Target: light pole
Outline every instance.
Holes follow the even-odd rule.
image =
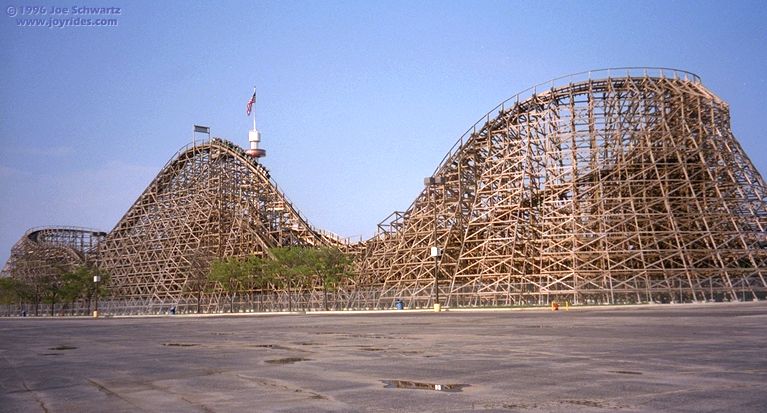
[[[437,211],[436,186],[444,184],[444,179],[441,177],[435,177],[431,176],[424,179],[424,183],[429,190],[432,199],[433,217],[434,218],[432,240],[433,244],[430,248],[430,256],[434,258],[434,288],[435,294],[434,307],[434,311],[437,312],[441,311],[441,306],[439,300],[439,264],[442,253],[441,249],[437,244]]]
[[[93,279],[95,285],[94,289],[95,299],[95,309],[93,315],[94,318],[98,318],[98,309],[99,287],[99,283],[101,279],[100,275],[95,275],[94,274]]]

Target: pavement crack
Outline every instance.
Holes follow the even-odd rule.
[[[316,392],[298,387],[293,387],[273,381],[255,377],[251,377],[237,373],[237,377],[251,381],[259,385],[266,387],[270,387],[276,389],[284,390],[288,392],[295,393],[304,394],[310,399],[316,399],[329,400],[329,397]]]
[[[46,413],[50,412],[49,411],[43,400],[39,397],[38,393],[34,390],[30,389],[28,385],[24,379],[19,373],[15,365],[3,354],[3,358],[8,365],[10,366],[14,373],[19,379],[25,392],[29,392],[33,396],[35,400],[40,406],[42,410]]]
[[[179,396],[180,399],[190,404],[191,405],[199,408],[206,412],[211,413],[215,413],[215,410],[212,409],[208,407],[203,404],[196,402],[195,402],[184,397]]]
[[[141,411],[147,412],[139,406],[127,399],[123,397],[119,394],[117,392],[113,391],[108,388],[103,384],[93,379],[88,378],[87,381],[93,385],[100,391],[108,396],[117,398],[127,403],[131,406]]]

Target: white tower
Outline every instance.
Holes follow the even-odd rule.
[[[266,156],[266,150],[258,148],[261,140],[261,135],[256,126],[256,111],[254,107],[256,102],[256,89],[254,86],[254,91],[252,96],[248,102],[246,112],[249,116],[252,110],[253,116],[253,129],[249,131],[248,138],[250,145],[250,149],[246,150],[246,154],[257,159]]]

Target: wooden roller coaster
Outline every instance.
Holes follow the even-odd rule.
[[[450,307],[536,305],[565,300],[575,304],[764,299],[767,292],[767,186],[731,132],[728,105],[703,86],[697,76],[676,69],[625,68],[587,72],[556,79],[516,95],[492,110],[461,137],[428,179],[424,190],[405,211],[396,212],[379,224],[375,237],[354,245],[332,234],[312,227],[271,180],[268,171],[239,147],[219,138],[184,147],[173,157],[110,233],[93,239],[99,241],[95,261],[111,274],[112,297],[106,304],[112,312],[157,312],[171,306],[190,306],[190,281],[215,258],[266,254],[275,246],[336,246],[355,253],[355,275],[342,285],[336,308],[391,308],[399,298],[409,307],[428,307],[438,301]],[[29,278],[37,255],[22,255],[27,245],[16,245],[4,273]],[[206,292],[209,311],[216,311],[223,297],[221,288]],[[321,308],[320,296],[307,291],[305,308]],[[274,286],[254,292],[278,297],[285,292]]]
[[[369,291],[358,296],[377,306],[388,306],[400,297],[416,306],[429,305],[439,292],[449,306],[544,304],[554,300],[588,303],[662,302],[765,297],[767,264],[767,217],[765,183],[731,133],[728,105],[705,88],[694,74],[670,70],[624,69],[597,80],[588,71],[586,80],[574,82],[572,76],[561,79],[563,86],[552,85],[522,101],[519,95],[501,104],[465,134],[433,174],[441,184],[428,186],[406,211],[396,213],[379,225],[378,235],[367,242],[359,270]],[[429,255],[429,246],[442,248],[438,277],[434,276],[434,261]]]

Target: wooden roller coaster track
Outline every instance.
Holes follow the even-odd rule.
[[[311,226],[272,181],[267,170],[232,143],[219,138],[185,147],[171,159],[109,234],[98,239],[97,264],[112,274],[110,308],[117,312],[154,312],[172,306],[189,306],[191,279],[215,258],[266,254],[275,246],[337,246],[354,252],[356,275],[343,284],[334,305],[350,308],[391,308],[398,297],[410,307],[430,307],[438,296],[446,306],[542,305],[558,299],[577,303],[618,303],[761,299],[767,294],[767,186],[731,132],[728,105],[703,86],[696,74],[663,68],[624,68],[580,73],[535,86],[501,103],[474,125],[451,148],[415,201],[405,211],[395,212],[378,225],[376,236],[357,245]],[[274,286],[249,293],[273,296],[275,309],[286,292]],[[303,295],[305,308],[321,308],[321,296],[311,289]],[[217,310],[223,294],[220,289],[206,293],[209,311]],[[24,262],[15,251],[4,272],[10,274]],[[435,261],[430,247],[440,247],[442,254]]]

